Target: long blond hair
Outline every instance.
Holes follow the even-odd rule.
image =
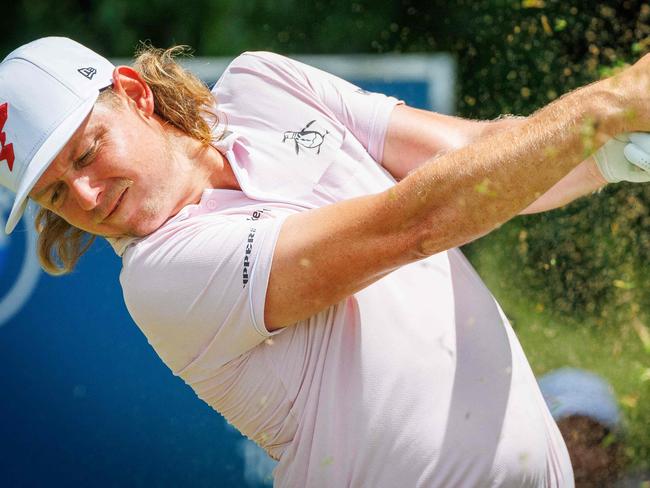
[[[177,46],[167,49],[159,49],[147,44],[142,44],[136,52],[133,68],[140,73],[152,91],[154,99],[155,113],[165,121],[207,146],[215,139],[213,129],[218,122],[215,110],[216,102],[208,87],[195,76],[180,66],[176,60],[178,56],[190,54],[186,46]],[[65,220],[49,210],[41,208],[35,217],[35,226],[39,235],[37,247],[39,260],[44,270],[53,275],[62,275],[72,271],[81,256],[90,246],[96,237],[69,224]],[[116,96],[112,90],[105,90],[100,95],[96,103],[111,103],[111,98]]]

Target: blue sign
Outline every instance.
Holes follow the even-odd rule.
[[[261,450],[233,429],[162,363],[126,311],[119,284],[120,260],[104,240],[98,240],[81,260],[76,270],[68,276],[54,278],[39,271],[31,219],[25,218],[10,237],[0,231],[0,363],[2,400],[0,404],[0,477],[3,486],[39,487],[54,486],[256,487],[273,485],[270,475],[273,463]],[[425,84],[416,82],[393,83],[389,86],[354,80],[367,90],[387,92],[421,108],[430,107]],[[3,228],[14,196],[0,189],[0,224]]]
[[[15,236],[11,239],[4,232],[0,232],[0,275],[2,279],[0,283],[0,328],[9,321],[23,307],[35,288],[40,274],[40,270],[36,255],[36,233],[32,226],[24,227],[24,224],[14,232]],[[0,186],[0,226],[3,230],[13,202],[13,195],[7,190]]]

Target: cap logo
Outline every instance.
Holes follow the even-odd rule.
[[[0,162],[7,161],[8,167],[10,171],[12,171],[15,157],[14,158],[13,143],[6,144],[6,134],[4,131],[4,127],[6,122],[8,118],[8,103],[6,102],[0,105]]]
[[[91,67],[87,67],[85,68],[81,68],[77,70],[78,72],[88,79],[91,80],[97,72],[96,68]]]

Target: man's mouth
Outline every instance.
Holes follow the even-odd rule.
[[[118,209],[125,195],[128,190],[128,187],[121,192],[114,202],[109,211],[104,218],[103,221],[107,221],[110,217],[114,215]]]

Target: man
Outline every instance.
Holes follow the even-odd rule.
[[[529,118],[480,123],[414,110],[384,95],[368,93],[330,75],[271,53],[247,53],[234,60],[210,94],[179,68],[166,52],[144,51],[133,68],[113,65],[71,40],[47,37],[17,49],[0,64],[0,106],[5,107],[0,181],[18,194],[6,230],[14,227],[28,196],[40,204],[41,257],[46,266],[56,271],[56,254],[67,271],[83,249],[77,229],[107,237],[123,258],[121,281],[128,310],[162,360],[206,401],[280,463],[274,472],[277,486],[573,486],[569,456],[519,344],[501,309],[456,246],[481,236],[523,211],[540,211],[561,205],[612,180],[649,181],[646,139],[637,133],[604,143],[620,133],[650,130],[650,59],[646,58],[621,74],[569,94]],[[596,161],[582,158],[598,149]]]

